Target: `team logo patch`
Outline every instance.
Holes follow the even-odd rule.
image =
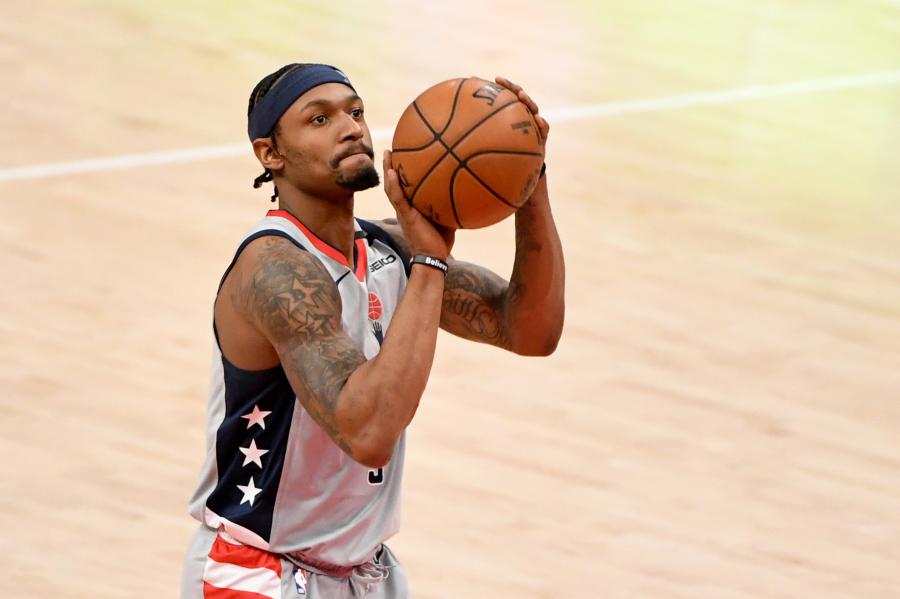
[[[376,321],[380,319],[383,313],[383,308],[379,297],[374,293],[370,292],[368,296],[368,318],[371,320]]]
[[[384,338],[383,327],[380,319],[383,314],[383,307],[380,298],[374,293],[370,292],[368,296],[368,317],[370,321],[373,333],[380,346],[383,342]]]

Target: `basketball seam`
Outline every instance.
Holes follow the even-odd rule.
[[[461,166],[458,166],[451,177],[449,186],[450,198],[450,202],[452,211],[454,218],[459,226],[459,228],[464,228],[459,217],[455,202],[454,182],[458,174],[462,169]]]
[[[415,99],[412,104],[417,114],[426,126],[432,133],[435,137],[434,141],[438,141],[440,139],[440,135],[435,128],[432,127],[432,126],[424,116]]]
[[[516,209],[520,208],[522,204],[516,205],[507,200],[479,177],[473,170],[469,168],[468,164],[471,159],[478,156],[489,154],[509,154],[516,155],[543,156],[543,154],[534,152],[507,150],[484,150],[471,155],[466,158],[464,162],[461,160],[460,169],[464,169],[470,173],[475,180],[479,183],[493,195],[505,204]]]
[[[408,148],[392,149],[391,152],[394,153],[399,153],[420,151],[426,149],[435,143],[436,140],[432,139],[432,140],[423,146]]]
[[[413,104],[417,114],[426,126],[436,137],[426,144],[416,148],[410,148],[395,150],[391,152],[405,152],[420,151],[425,149],[440,139],[440,135],[449,127],[452,122],[461,89],[466,79],[460,78],[455,94],[449,117],[445,126],[440,133],[433,128],[421,112],[415,100]]]
[[[481,119],[464,132],[451,147],[443,140],[442,135],[451,124],[461,88],[467,80],[463,78],[458,86],[450,116],[444,129],[439,133],[424,116],[415,99],[412,103],[413,108],[420,119],[435,137],[435,141],[440,142],[446,149],[445,153],[435,161],[422,177],[409,197],[410,203],[414,203],[414,199],[424,183],[430,175],[449,154],[459,162],[457,168],[451,178],[450,192],[451,196],[451,207],[454,213],[454,217],[458,224],[462,227],[459,217],[456,213],[455,200],[452,188],[452,184],[460,168],[464,168],[484,187],[493,195],[505,204],[515,209],[519,207],[510,203],[488,186],[473,172],[468,168],[452,150],[462,142],[475,130],[488,120],[506,108],[519,102],[518,98],[514,97],[511,101],[501,106]],[[432,142],[423,147],[428,147],[435,142]]]
[[[465,83],[466,79],[460,79],[454,97],[453,103],[451,107],[450,115],[445,126],[441,131],[439,135],[442,136],[446,131],[449,127],[455,114],[455,109],[456,109],[460,93],[464,83]]]
[[[411,203],[412,203],[419,190],[429,176],[448,155],[450,151],[446,151],[441,157],[437,159],[433,165],[429,168],[420,180],[409,199]],[[425,118],[418,106],[416,100],[412,104],[416,112],[422,121],[435,136],[435,141],[441,142],[444,147],[447,148],[446,144],[441,140],[440,135]]]
[[[503,154],[537,156],[543,156],[543,153],[514,150],[483,150],[467,156],[463,161],[442,139],[438,139],[447,150],[443,157],[446,157],[448,154],[457,160],[459,164],[452,177],[450,182],[451,192],[451,203],[457,223],[462,227],[461,221],[456,214],[455,201],[452,186],[458,172],[463,169],[470,173],[475,180],[503,203],[517,210],[522,204],[517,205],[510,202],[481,179],[468,165],[469,161],[475,157],[488,154]]]
[[[506,205],[512,208],[517,209],[520,207],[511,203],[504,198],[494,190],[488,185],[470,169],[466,166],[461,166],[458,170],[462,170],[464,169],[483,187],[492,195]]]
[[[463,133],[453,146],[448,146],[439,134],[424,117],[415,100],[412,104],[416,112],[422,121],[436,137],[435,141],[440,142],[447,150],[428,170],[417,185],[409,199],[412,203],[415,197],[427,178],[436,168],[439,164],[448,154],[453,156],[458,162],[462,162],[458,156],[452,150],[457,146],[470,134],[482,124],[495,115],[504,109],[518,102],[518,98],[514,98],[513,100],[499,107],[494,111],[484,117]]]
[[[539,152],[533,152],[522,150],[499,150],[492,149],[488,150],[483,150],[472,154],[466,157],[467,162],[476,156],[480,156],[486,154],[511,154],[520,155],[539,156],[543,156],[543,154]]]
[[[459,164],[457,171],[462,168],[469,172],[477,181],[491,193],[507,205],[514,208],[519,208],[508,201],[496,192],[476,175],[468,166],[468,160],[474,156],[492,152],[501,153],[504,151],[485,150],[466,157],[463,161],[453,150],[464,140],[466,136],[492,116],[507,106],[512,105],[516,100],[498,108],[495,112],[488,115],[470,129],[452,146],[448,146],[446,142],[439,136],[436,141],[440,142],[446,149],[444,156],[449,155],[456,159]],[[506,153],[519,153],[521,152],[509,151]],[[451,207],[455,207],[451,201]],[[460,222],[457,217],[457,222]]]
[[[510,102],[498,108],[493,112],[482,118],[480,121],[476,123],[461,136],[450,148],[451,150],[457,147],[465,138],[486,121],[504,109],[519,102],[520,101],[516,98]]]

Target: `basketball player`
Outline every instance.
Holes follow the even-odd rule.
[[[397,532],[405,430],[415,414],[432,366],[438,327],[465,338],[494,345],[524,355],[547,355],[554,350],[562,329],[564,264],[543,175],[529,201],[516,213],[516,257],[510,283],[483,268],[450,258],[454,232],[432,224],[405,200],[387,151],[384,156],[385,189],[397,218],[377,224],[353,218],[354,193],[379,184],[362,101],[343,72],[325,65],[291,64],[264,78],[252,92],[248,112],[250,141],[265,171],[255,185],[273,179],[279,204],[246,233],[222,279],[214,307],[215,352],[207,424],[207,458],[189,511],[202,523],[189,548],[183,579],[182,597],[214,599],[408,597],[406,578],[393,553],[382,543]],[[521,88],[500,77],[497,82],[513,91],[533,111],[543,139],[550,128]]]

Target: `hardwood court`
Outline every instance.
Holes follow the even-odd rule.
[[[884,598],[900,596],[900,184],[900,9],[896,2],[798,3],[736,1],[533,2],[197,3],[35,0],[8,6],[0,26],[0,73],[5,81],[0,152],[0,263],[4,284],[0,300],[0,474],[5,485],[0,497],[0,595],[7,597],[176,597],[183,553],[196,524],[184,513],[203,455],[203,424],[211,340],[210,311],[215,286],[241,233],[268,208],[268,194],[249,186],[258,169],[249,153],[116,169],[12,179],[12,167],[242,143],[248,92],[261,76],[290,61],[328,61],[346,70],[364,97],[371,127],[389,130],[407,103],[428,85],[455,76],[504,74],[525,86],[553,118],[548,162],[551,190],[568,262],[567,326],[558,352],[548,359],[524,359],[443,336],[429,389],[410,430],[402,532],[390,543],[409,571],[414,597]],[[460,234],[455,254],[509,273],[513,242],[511,221],[491,229]],[[638,100],[750,87],[763,86],[757,96],[726,95],[714,102],[634,104]],[[360,195],[360,216],[386,215],[390,206],[378,189]],[[588,117],[562,109],[620,103],[621,110]],[[826,81],[804,92],[777,94],[774,86],[801,81]],[[832,78],[883,74],[847,87]]]

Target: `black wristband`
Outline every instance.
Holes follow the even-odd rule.
[[[447,263],[438,258],[421,254],[418,254],[412,259],[411,264],[422,264],[442,271],[446,275],[448,268]]]
[[[539,176],[539,178],[543,177],[545,175],[547,168],[546,163],[545,161],[542,165]]]

